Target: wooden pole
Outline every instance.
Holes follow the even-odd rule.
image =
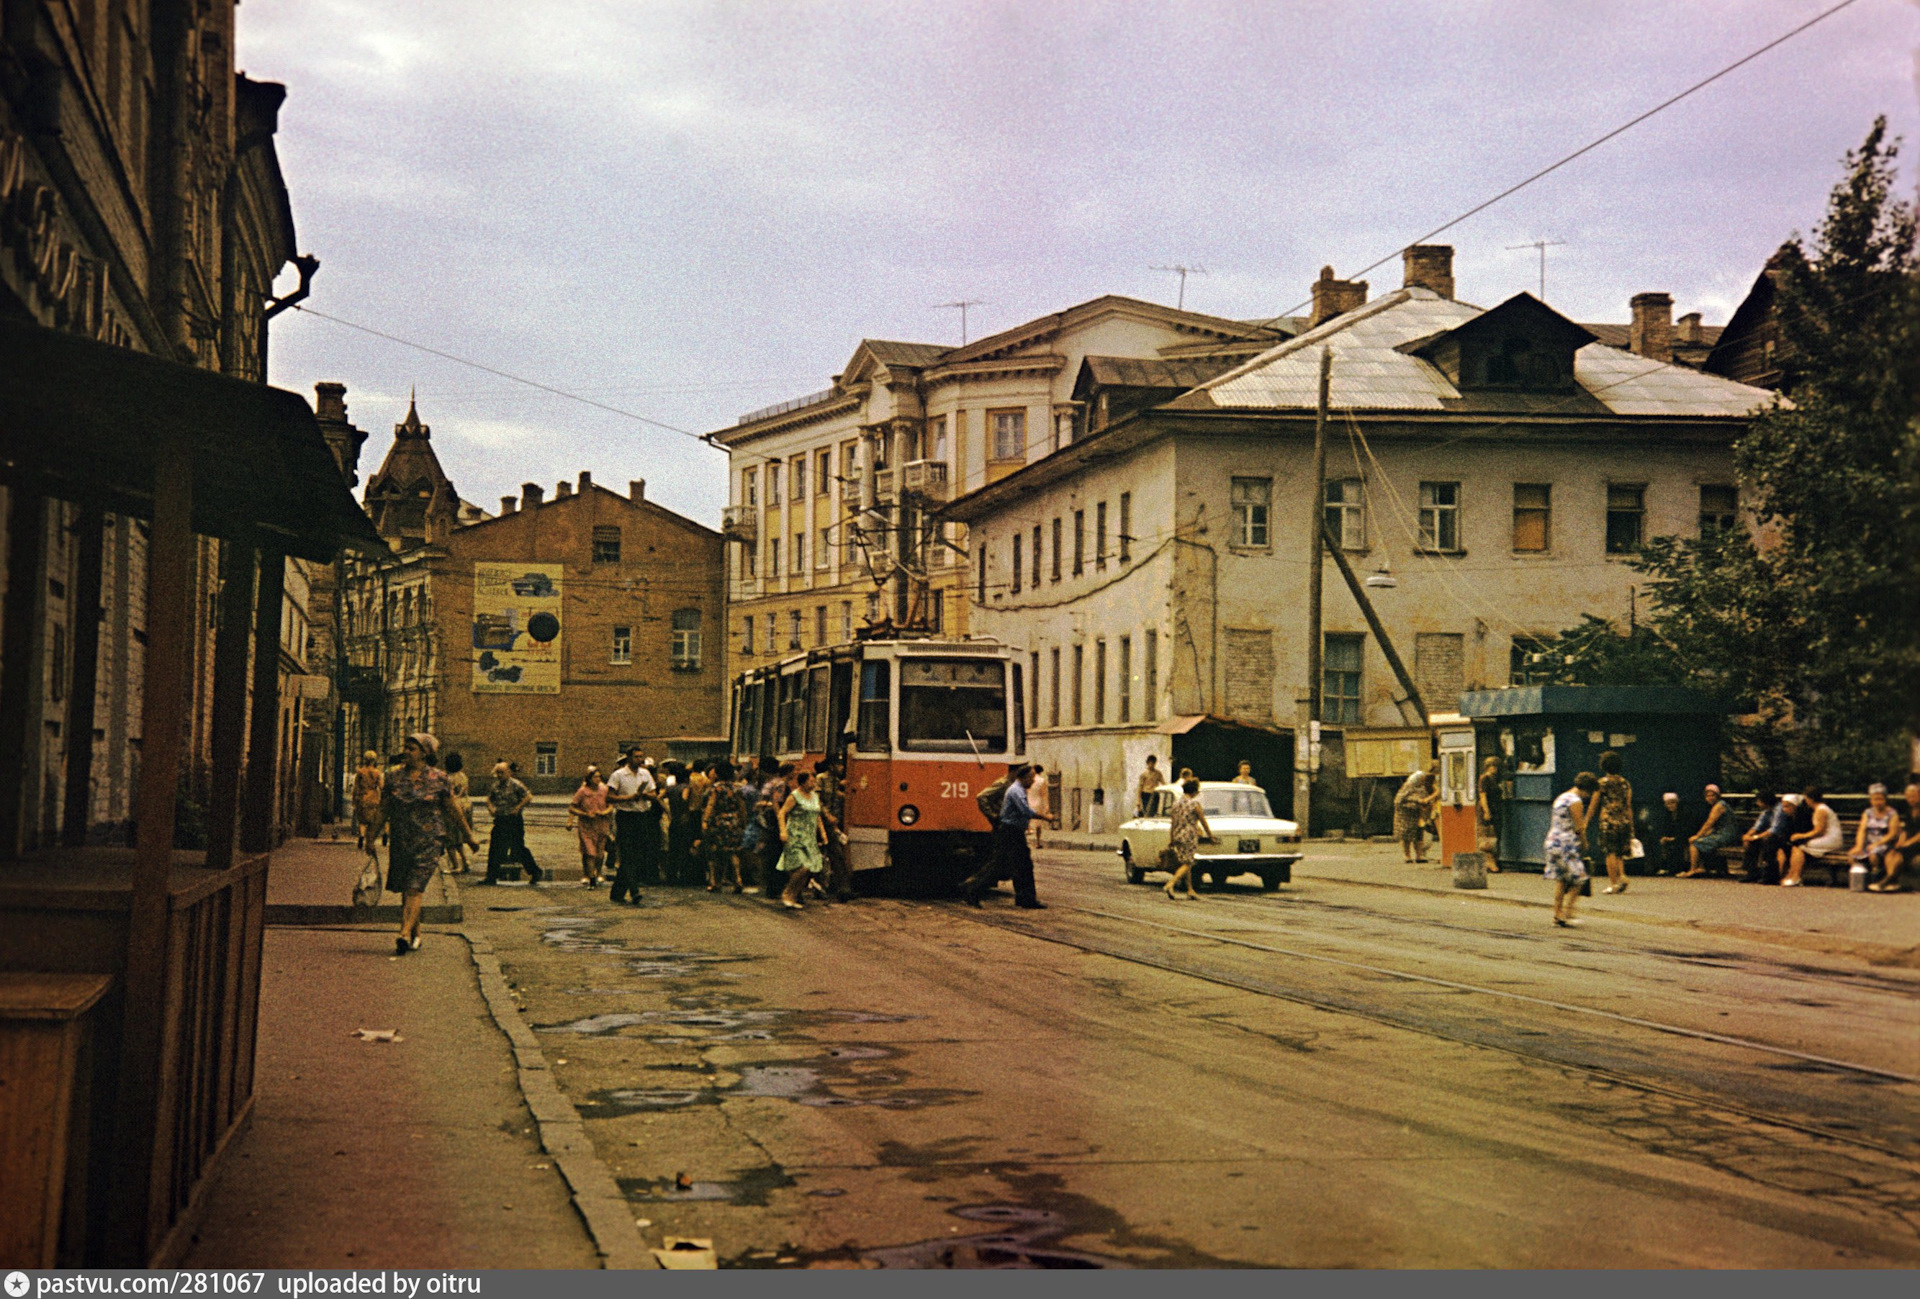
[[[273,846],[277,808],[276,785],[278,758],[280,638],[286,557],[277,551],[261,550],[259,560],[259,572],[255,606],[252,707],[247,761],[241,846],[244,853],[268,852]]]
[[[1338,541],[1329,531],[1325,541],[1340,572],[1404,692],[1405,698],[1396,702],[1410,725],[1425,727],[1430,725],[1426,706],[1377,613],[1339,546]],[[1407,717],[1409,705],[1418,712],[1416,716]]]
[[[252,637],[256,557],[251,546],[232,538],[220,541],[222,583],[214,655],[213,710],[211,733],[212,781],[209,804],[207,866],[222,869],[232,866],[238,830],[243,749],[247,734],[247,693],[249,648]]]
[[[191,459],[177,438],[155,449],[153,529],[148,550],[147,641],[143,682],[141,768],[136,800],[136,833],[125,970],[117,1129],[111,1136],[121,1160],[114,1214],[106,1236],[109,1266],[146,1266],[153,1242],[157,1133],[162,1080],[165,1010],[170,991],[167,978],[170,887],[177,789],[189,683],[194,604],[191,594],[194,553]]]

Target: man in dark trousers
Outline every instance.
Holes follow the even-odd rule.
[[[1027,794],[1036,777],[1032,767],[1024,764],[1009,773],[994,823],[994,851],[988,863],[965,882],[964,895],[970,905],[980,907],[983,894],[1003,876],[1012,879],[1016,906],[1022,909],[1045,909],[1046,905],[1037,899],[1031,852],[1027,839],[1027,828],[1034,816]],[[983,792],[982,802],[986,802],[987,792]]]
[[[636,744],[630,748],[625,761],[607,778],[608,802],[615,808],[615,838],[619,846],[618,868],[610,893],[610,902],[639,904],[641,875],[658,860],[660,849],[657,816],[650,817],[645,813],[654,805],[655,783],[644,767],[641,748]]]
[[[524,813],[531,800],[531,793],[526,785],[514,777],[507,762],[501,760],[493,769],[494,785],[487,798],[492,815],[485,884],[498,884],[502,865],[514,861],[524,866],[530,884],[537,885],[543,876],[525,843]]]

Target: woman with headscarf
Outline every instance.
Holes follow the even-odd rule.
[[[471,841],[471,829],[453,803],[446,775],[434,765],[439,743],[427,732],[416,732],[405,741],[402,764],[389,773],[374,830],[384,827],[390,832],[388,890],[402,894],[404,904],[395,954],[402,955],[421,947],[420,928],[424,892],[439,866],[447,841],[455,836]]]
[[[1408,863],[1426,862],[1424,830],[1432,807],[1438,796],[1435,786],[1437,764],[1410,773],[1397,792],[1393,804],[1393,826],[1395,835],[1402,847],[1404,860]]]
[[[1708,784],[1703,788],[1707,811],[1700,829],[1688,842],[1689,869],[1680,877],[1695,877],[1707,873],[1710,862],[1717,862],[1720,850],[1738,841],[1738,831],[1728,806],[1721,797],[1722,792],[1718,784]]]
[[[569,806],[581,855],[584,887],[595,888],[599,885],[604,867],[612,818],[606,785],[597,766],[589,764],[584,774],[582,782],[573,796]]]
[[[1184,882],[1186,899],[1197,900],[1199,896],[1193,887],[1192,878],[1198,842],[1214,839],[1199,795],[1201,787],[1198,781],[1190,778],[1182,782],[1180,797],[1175,799],[1169,812],[1169,845],[1178,867],[1164,889],[1168,898],[1177,900],[1181,896],[1177,890]],[[1216,886],[1222,877],[1215,876]]]
[[[370,856],[374,855],[378,836],[371,828],[378,822],[385,781],[385,774],[375,751],[369,749],[363,753],[362,763],[355,773],[353,798],[358,842],[361,850]]]

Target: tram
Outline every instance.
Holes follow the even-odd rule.
[[[950,887],[979,867],[991,849],[991,834],[974,801],[984,787],[1026,759],[1023,665],[1014,651],[994,639],[900,638],[863,641],[808,651],[741,673],[732,681],[729,720],[730,750],[741,759],[767,756],[801,765],[845,757],[845,819],[850,865],[855,872],[889,869],[921,886]]]

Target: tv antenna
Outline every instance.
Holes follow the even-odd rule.
[[[1159,265],[1148,268],[1153,270],[1177,274],[1179,278],[1177,309],[1184,309],[1184,289],[1188,275],[1204,275],[1208,273],[1205,267],[1175,263],[1170,265]]]
[[[933,309],[957,309],[960,314],[962,337],[962,347],[968,342],[968,309],[974,305],[984,305],[984,300],[958,300],[935,305]]]
[[[1530,249],[1537,250],[1539,258],[1539,298],[1544,303],[1546,299],[1546,251],[1549,247],[1564,246],[1565,241],[1553,240],[1538,240],[1508,247],[1508,251]]]

